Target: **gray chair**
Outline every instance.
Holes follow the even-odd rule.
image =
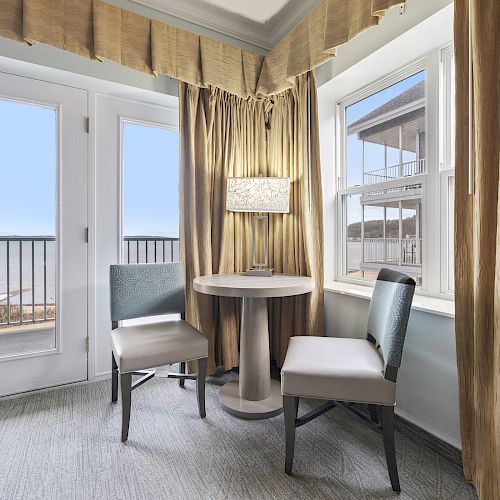
[[[208,350],[208,341],[200,332],[184,321],[184,278],[181,263],[162,263],[160,264],[139,264],[111,265],[110,270],[110,288],[112,331],[112,402],[116,402],[118,397],[118,378],[120,378],[122,401],[122,430],[121,439],[124,443],[128,437],[131,403],[131,391],[153,377],[155,367],[180,362],[180,372],[167,376],[179,379],[182,388],[186,379],[196,380],[198,405],[200,417],[205,418],[205,380]],[[164,322],[127,326],[118,326],[118,321],[167,314],[181,314],[181,319]],[[198,374],[190,375],[185,373],[186,367],[185,363],[190,360],[196,360]],[[132,375],[142,375],[140,379],[132,384]]]
[[[397,372],[400,366],[404,341],[416,282],[404,274],[383,268],[378,275],[370,305],[366,339],[300,336],[291,338],[281,373],[281,385],[284,405],[286,440],[285,473],[291,474],[294,452],[296,428],[308,422],[336,406],[349,410],[382,434],[390,479],[393,490],[399,492],[400,488],[396,459],[393,427]],[[299,397],[329,400],[324,404],[298,419]],[[355,407],[354,403],[368,404],[370,418]]]

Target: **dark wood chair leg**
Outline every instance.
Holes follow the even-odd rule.
[[[291,475],[294,454],[295,436],[295,423],[297,415],[299,398],[292,396],[283,395],[284,416],[285,422],[286,447],[285,474]]]
[[[118,398],[118,374],[119,376],[118,368],[114,356],[113,352],[112,355],[112,399],[111,397],[112,402],[116,402]]]
[[[205,418],[206,414],[205,405],[205,385],[207,362],[207,358],[201,358],[196,361],[197,368],[197,372],[196,385],[198,406],[199,410],[199,414],[201,418]]]
[[[186,372],[186,362],[181,362],[179,365],[179,373],[181,374],[185,374]],[[180,387],[184,388],[185,386],[185,379],[180,377],[179,382]]]
[[[369,406],[370,417],[372,421],[373,422],[378,424],[379,418],[378,420],[377,406],[372,404],[367,405]]]
[[[394,406],[381,406],[382,414],[382,418],[383,438],[386,458],[388,470],[393,491],[397,492],[401,491],[398,474],[395,449],[394,434]]]
[[[123,442],[127,441],[128,437],[129,426],[131,405],[132,377],[132,373],[126,373],[120,375],[120,380],[122,400],[122,428],[121,441]]]

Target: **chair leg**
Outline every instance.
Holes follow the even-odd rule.
[[[118,398],[118,377],[119,373],[118,371],[118,367],[115,360],[114,354],[112,352],[112,399],[111,397],[112,402],[116,402]]]
[[[286,447],[285,474],[291,475],[294,454],[295,436],[295,423],[297,416],[299,397],[283,395],[284,416],[285,422]]]
[[[205,418],[206,414],[205,405],[205,385],[207,362],[207,358],[203,358],[196,360],[197,370],[196,386],[198,406],[199,410],[199,414],[201,418]]]
[[[376,405],[370,404],[369,407],[370,419],[371,417],[372,422],[379,424],[378,423],[378,418],[377,407]]]
[[[131,405],[132,373],[126,373],[120,375],[120,380],[122,400],[122,428],[121,441],[123,442],[127,441],[128,437],[129,426]]]
[[[186,362],[181,362],[179,365],[179,373],[181,374],[185,374],[186,372]],[[179,382],[180,387],[184,388],[185,386],[185,379],[180,377]]]
[[[401,491],[398,474],[395,449],[394,434],[394,406],[381,406],[382,414],[382,418],[383,438],[386,458],[388,470],[393,491],[397,492]]]

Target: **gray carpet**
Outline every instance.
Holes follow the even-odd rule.
[[[109,403],[110,384],[102,382],[57,390],[0,402],[0,498],[6,500],[29,499],[255,499],[365,499],[398,498],[391,490],[386,468],[381,437],[349,415],[337,409],[298,429],[293,478],[283,473],[284,447],[283,415],[264,421],[242,421],[227,414],[218,406],[217,393],[219,386],[234,375],[208,379],[207,394],[207,419],[198,419],[193,381],[188,383],[183,391],[176,381],[156,378],[134,391],[130,433],[127,445],[120,443],[120,405]],[[467,485],[458,466],[398,434],[396,438],[402,491],[400,499],[476,499],[472,488]],[[304,402],[300,411],[310,408],[312,403]]]

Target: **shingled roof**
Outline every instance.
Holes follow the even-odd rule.
[[[423,80],[399,95],[375,109],[355,122],[354,122],[348,126],[348,130],[357,127],[362,124],[380,116],[417,101],[425,97],[425,81]]]

